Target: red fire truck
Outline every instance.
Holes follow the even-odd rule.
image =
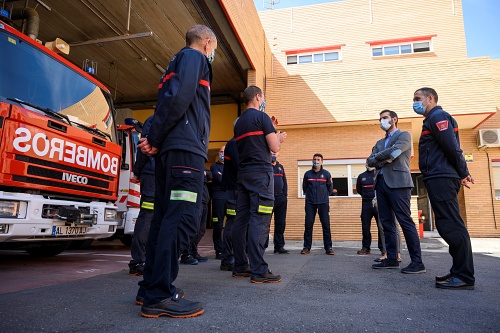
[[[117,228],[117,207],[119,174],[122,169],[122,150],[118,143],[112,100],[109,90],[93,77],[41,44],[0,21],[0,243],[0,249],[25,248],[29,254],[42,256],[56,255],[65,249],[72,240],[88,240],[108,237],[114,234]]]

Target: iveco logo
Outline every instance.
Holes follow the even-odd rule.
[[[86,185],[88,183],[88,179],[87,177],[79,176],[72,174],[67,173],[63,173],[62,180],[68,181],[72,182]]]

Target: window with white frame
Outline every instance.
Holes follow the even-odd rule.
[[[495,193],[495,198],[498,200],[500,200],[500,162],[492,162],[492,169],[494,185]]]
[[[334,196],[345,197],[355,197],[359,196],[356,192],[356,183],[358,175],[367,170],[366,169],[365,164],[366,160],[364,159],[325,160],[323,162],[323,168],[330,172],[333,183],[333,187],[336,192]],[[312,169],[312,161],[298,161],[298,178],[299,180],[298,197],[305,197],[305,194],[303,193],[302,186],[304,175],[308,170]]]
[[[316,63],[323,62],[336,61],[340,60],[340,51],[328,51],[330,52],[314,53],[307,53],[287,56],[287,65],[302,64]]]
[[[412,43],[408,43],[388,45],[372,47],[372,56],[375,57],[395,55],[399,55],[408,54],[431,51],[431,44],[430,40],[428,41],[421,41]]]
[[[330,172],[332,177],[333,187],[336,193],[333,197],[337,196],[342,197],[360,197],[356,190],[357,177],[362,173],[366,171],[366,159],[325,160],[323,162],[323,168]],[[305,173],[312,168],[312,160],[310,161],[298,161],[298,177],[299,181],[298,196],[302,198],[305,197],[302,188],[303,178]],[[500,200],[500,162],[493,162],[495,178],[495,191],[497,199]],[[417,196],[417,178],[422,174],[419,172],[411,172],[412,181],[416,185],[412,188],[411,195],[413,196]],[[495,164],[497,168],[495,172]]]

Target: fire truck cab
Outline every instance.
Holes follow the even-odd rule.
[[[109,90],[93,77],[41,44],[0,21],[0,47],[2,58],[0,65],[0,249],[24,248],[32,255],[45,256],[58,254],[66,248],[72,240],[90,240],[108,237],[116,233],[118,209],[116,205],[120,169],[122,165],[122,152],[117,137],[112,100]]]

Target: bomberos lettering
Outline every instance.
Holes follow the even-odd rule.
[[[33,135],[29,129],[25,128],[17,128],[15,132],[17,136],[13,141],[13,148],[21,153],[25,153],[31,150],[36,155],[40,157],[47,157],[74,164],[84,167],[105,172],[110,172],[114,175],[117,175],[118,169],[118,158],[109,156],[108,154],[100,151],[95,151],[91,148],[78,145],[70,141],[67,141],[60,138],[48,138],[45,133],[37,133]],[[69,174],[63,174],[63,180],[84,184],[87,178]]]

